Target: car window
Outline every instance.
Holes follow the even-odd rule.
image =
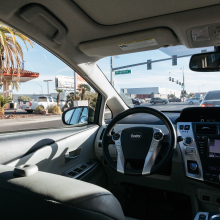
[[[205,97],[205,98],[203,99],[208,100],[220,99],[220,91],[212,91],[214,92],[209,92]]]
[[[38,97],[38,102],[47,102],[47,98],[45,97]]]
[[[61,116],[62,112],[70,108],[80,105],[80,102],[83,101],[84,105],[88,106],[95,110],[97,101],[98,94],[80,75],[51,53],[39,45],[18,32],[14,32],[16,43],[22,51],[23,57],[19,56],[18,68],[20,69],[20,80],[15,73],[12,79],[12,77],[7,76],[7,72],[14,72],[10,70],[13,69],[17,73],[17,69],[13,66],[17,66],[15,56],[13,61],[15,65],[11,66],[4,59],[4,73],[2,79],[3,82],[0,81],[0,122],[1,120],[0,132],[52,128],[67,126],[62,123]],[[22,40],[20,40],[19,36],[24,36],[24,42],[26,43],[28,50]],[[2,56],[6,57],[8,53],[2,52]],[[13,36],[6,30],[7,36]],[[7,103],[2,102],[1,96]],[[11,29],[12,33],[15,29]],[[82,114],[86,113],[86,109]],[[57,100],[59,101],[57,106]]]
[[[107,105],[106,105],[104,113],[104,120],[112,119],[112,112]]]

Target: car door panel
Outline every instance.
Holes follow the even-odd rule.
[[[26,155],[11,162],[6,164],[7,165],[15,167],[20,165],[27,164],[36,164],[40,171],[48,172],[56,174],[62,174],[65,170],[69,169],[77,164],[90,159],[95,159],[94,149],[93,145],[97,131],[99,127],[97,125],[92,127],[84,130],[80,132],[76,132],[76,133],[70,136],[59,140],[38,149],[33,152]],[[67,164],[64,157],[70,154],[68,153],[77,149],[81,149],[79,157],[74,160],[70,161]]]
[[[1,151],[0,158],[0,164],[6,164],[10,162],[25,156],[32,153],[41,148],[47,145],[50,145],[61,139],[62,139],[94,127],[97,127],[97,125],[87,125],[87,126],[63,128],[51,129],[38,130],[32,131],[26,131],[18,132],[4,133],[0,134],[0,153]]]

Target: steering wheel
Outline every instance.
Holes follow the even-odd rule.
[[[104,157],[109,165],[115,170],[119,172],[124,174],[135,175],[148,175],[152,174],[156,172],[167,163],[170,159],[176,146],[177,138],[175,129],[172,123],[168,117],[161,112],[155,109],[148,107],[138,107],[134,108],[131,108],[119,114],[109,123],[104,132],[102,141],[103,153]],[[162,131],[157,128],[141,126],[139,127],[131,127],[118,131],[112,135],[111,134],[115,126],[119,121],[128,116],[137,113],[147,113],[155,116],[159,118],[164,123],[168,130],[168,134],[164,135]],[[108,148],[109,144],[115,144],[117,153],[117,163],[113,160],[109,153]],[[163,157],[159,162],[155,164],[155,161],[159,152],[161,148],[166,142],[167,150]],[[139,165],[137,169],[130,168],[125,166],[129,161],[135,164],[135,163],[140,164],[139,162],[143,161],[141,170]]]

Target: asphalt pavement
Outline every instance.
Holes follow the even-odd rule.
[[[185,108],[190,107],[197,107],[200,105],[198,104],[193,104],[193,105],[185,103],[186,102],[170,102],[172,103],[164,104],[156,104],[152,105],[151,103],[144,103],[140,105],[134,107],[143,106],[149,107],[162,111],[180,111]]]
[[[50,128],[54,128],[68,126],[63,124],[62,120],[60,115],[55,115],[49,116],[39,115],[41,116],[27,118],[9,119],[0,120],[0,132],[18,131],[27,130],[39,129]],[[162,104],[157,104],[153,105],[149,103],[144,103],[135,107],[145,106],[148,107],[154,108],[161,111],[180,111],[184,108],[191,107],[200,106],[197,104],[191,105],[181,102],[179,103],[169,103],[164,105]],[[14,113],[14,110],[5,110],[5,115],[12,114],[21,115],[28,114],[30,114],[23,110],[16,110],[16,113]],[[108,110],[105,115],[105,119],[110,118],[111,114]]]

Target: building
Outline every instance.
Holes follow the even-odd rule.
[[[165,96],[167,97],[172,94],[179,98],[180,98],[181,92],[181,90],[175,90],[166,88],[158,87],[146,87],[144,88],[125,88],[121,89],[121,93],[127,94],[130,95],[148,95],[152,94],[152,93],[156,95],[156,94],[160,94],[161,96]]]
[[[7,74],[7,70],[5,67],[4,72],[2,78],[3,92],[3,96],[5,97],[12,96],[12,89],[11,82],[16,82],[17,78],[17,70],[15,69],[13,76],[14,77],[11,77],[11,73]],[[26,70],[22,70],[20,74],[20,78],[19,82],[23,83],[39,77],[39,73],[33,72]],[[10,70],[9,71],[10,73]]]
[[[18,100],[18,97],[23,95],[24,96],[29,96],[32,100],[37,101],[37,98],[41,96],[51,96],[55,98],[57,98],[58,93],[56,92],[54,93],[50,93],[49,95],[47,94],[34,94],[36,93],[30,94],[14,94],[13,96],[13,100],[16,101]],[[80,90],[79,85],[83,84],[87,84],[87,83],[80,75],[76,74],[77,76],[77,88],[78,92]],[[66,93],[66,89],[64,88],[62,93],[60,95],[60,100],[66,100]],[[69,90],[67,93],[72,92],[74,91]]]

